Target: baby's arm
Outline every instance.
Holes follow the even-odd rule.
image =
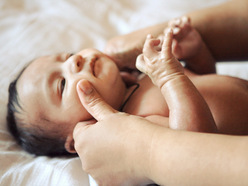
[[[169,116],[169,124],[170,128],[174,129],[195,131],[208,132],[215,132],[217,131],[215,123],[211,113],[208,106],[203,98],[189,79],[184,73],[184,69],[180,63],[173,55],[171,51],[173,35],[170,29],[166,34],[163,42],[161,51],[156,50],[157,46],[161,41],[157,39],[154,39],[150,34],[147,38],[144,45],[143,52],[137,59],[136,66],[139,70],[145,73],[150,77],[154,84],[160,88],[163,95],[168,105],[170,111]]]

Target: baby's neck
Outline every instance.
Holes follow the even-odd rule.
[[[134,93],[136,92],[140,85],[137,83],[135,83],[135,84],[131,86],[127,89],[126,94],[123,101],[121,107],[120,105],[119,111],[123,111],[124,108]]]

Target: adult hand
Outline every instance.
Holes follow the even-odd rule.
[[[135,32],[129,34],[118,36],[117,36],[108,41],[106,47],[105,45],[104,53],[105,53],[111,57],[115,62],[119,68],[121,70],[132,69],[136,69],[135,66],[136,58],[142,51],[143,46],[145,37],[141,37],[139,33]]]
[[[135,66],[137,56],[142,53],[142,49],[147,35],[151,34],[155,37],[156,37],[163,33],[164,29],[167,27],[167,23],[162,23],[152,26],[148,27],[132,32],[128,34],[117,36],[109,40],[105,48],[104,52],[110,56],[116,63],[120,70],[125,70],[126,68],[131,69],[136,69]]]
[[[87,125],[83,123],[78,123],[75,128],[73,135],[75,142],[75,148],[81,160],[83,170],[90,174],[96,181],[99,185],[122,185],[120,184],[134,185],[138,183],[151,183],[146,177],[149,171],[149,166],[146,167],[144,162],[146,162],[148,166],[150,144],[154,128],[153,129],[154,124],[143,118],[122,113],[117,111],[103,101],[97,92],[87,80],[81,80],[78,84],[77,89],[79,97],[83,105],[88,111],[97,121],[95,124]]]

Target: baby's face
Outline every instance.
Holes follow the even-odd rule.
[[[80,80],[84,79],[88,80],[105,100],[108,103],[113,107],[117,109],[121,105],[125,92],[125,86],[120,76],[119,70],[113,61],[109,57],[94,49],[85,49],[74,55],[66,54],[62,54],[51,56],[42,57],[37,59],[28,66],[18,81],[17,86],[17,90],[19,95],[20,103],[24,111],[24,120],[30,123],[36,123],[36,125],[46,132],[53,131],[65,138],[72,133],[75,126],[79,121],[87,121],[93,119],[91,115],[85,110],[80,101],[76,90],[77,84]]]

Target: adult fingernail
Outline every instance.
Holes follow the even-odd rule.
[[[79,87],[83,92],[84,94],[88,95],[92,93],[93,91],[92,85],[87,81],[86,80],[84,81],[80,81],[79,83]]]

